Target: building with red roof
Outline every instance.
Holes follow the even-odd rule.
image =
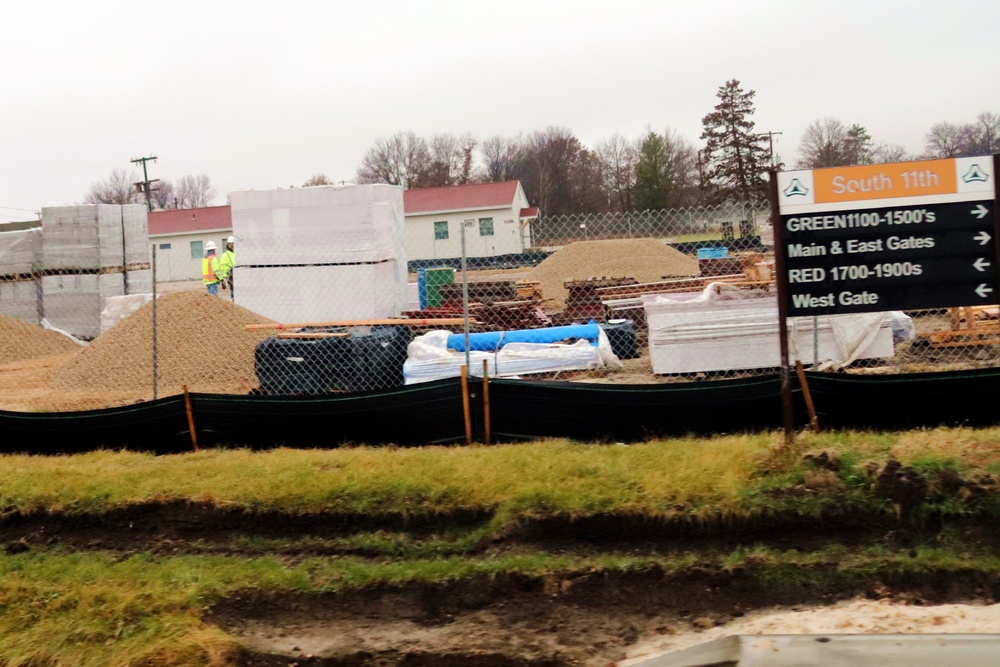
[[[518,180],[448,186],[406,190],[404,197],[407,259],[415,260],[457,258],[462,255],[462,231],[464,225],[466,257],[487,257],[523,253],[531,244],[531,220],[539,216],[537,208],[530,207]]]
[[[149,237],[156,253],[158,282],[201,279],[201,261],[204,256],[206,243],[213,241],[217,247],[217,254],[221,256],[227,237],[232,234],[232,223],[230,205],[191,209],[172,209],[149,212],[148,217]]]
[[[530,207],[519,181],[509,181],[413,189],[404,192],[405,242],[407,260],[447,259],[461,257],[461,230],[465,224],[466,256],[485,257],[521,253],[531,246],[531,222],[540,215],[537,207]],[[200,279],[202,258],[208,241],[215,242],[221,255],[227,237],[233,232],[230,205],[202,208],[152,211],[148,216],[150,240],[157,252],[157,279],[162,282]]]

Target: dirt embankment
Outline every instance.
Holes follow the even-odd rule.
[[[750,559],[738,567],[720,567],[718,556],[746,546],[807,555],[837,543],[859,554],[871,548],[902,554],[947,536],[963,543],[1000,546],[992,528],[975,522],[912,526],[890,518],[844,516],[819,522],[789,517],[739,525],[711,526],[615,516],[525,523],[474,545],[464,544],[452,554],[489,560],[516,554],[560,554],[579,558],[618,555],[656,563],[696,555],[696,565],[675,569],[650,564],[631,570],[584,569],[539,575],[476,576],[446,583],[381,586],[320,596],[247,591],[213,605],[205,619],[243,641],[242,665],[269,666],[421,665],[439,667],[470,664],[503,666],[604,667],[612,664],[633,665],[653,655],[730,634],[822,632],[981,632],[994,630],[999,614],[1000,578],[994,573],[950,570],[904,574],[888,570],[846,582],[838,574],[841,563],[811,564],[801,583],[771,581],[765,562]],[[180,502],[135,506],[99,516],[5,514],[0,525],[0,541],[9,553],[49,548],[155,554],[160,557],[193,554],[276,558],[292,565],[310,558],[356,558],[380,562],[386,554],[367,551],[349,537],[364,533],[399,535],[411,547],[425,541],[455,539],[482,529],[493,517],[488,513],[426,517],[288,515]]]

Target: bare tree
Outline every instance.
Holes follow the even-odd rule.
[[[610,209],[620,211],[629,211],[632,206],[632,193],[636,177],[635,171],[639,150],[637,143],[626,139],[616,132],[609,139],[598,144],[595,151],[600,163],[604,187],[608,195],[608,205]]]
[[[508,138],[497,135],[482,142],[480,146],[480,151],[483,157],[484,179],[488,182],[497,182],[515,179],[523,157],[522,152],[523,141],[521,137]]]
[[[137,172],[117,168],[112,170],[106,179],[92,183],[84,199],[85,204],[115,204],[120,205],[144,202],[144,195],[136,187],[135,183],[142,179]]]
[[[915,158],[901,145],[889,143],[882,143],[875,147],[872,153],[872,163],[878,164],[909,161]]]
[[[169,208],[176,207],[174,188],[172,182],[165,180],[160,180],[151,186],[150,196],[154,209],[162,210]]]
[[[183,176],[177,180],[175,188],[175,196],[177,203],[177,208],[189,209],[209,206],[217,194],[211,184],[208,176],[203,174],[195,176]]]
[[[1000,152],[1000,116],[989,112],[983,112],[978,115],[976,122],[971,126],[970,137],[970,143],[967,149],[968,155],[987,155]]]
[[[314,173],[308,180],[304,182],[302,187],[306,187],[326,185],[331,185],[333,184],[325,174],[319,173]]]
[[[476,145],[476,141],[469,132],[459,136],[448,134],[440,134],[433,136],[429,145],[430,162],[425,172],[421,175],[419,184],[414,182],[413,186],[426,187],[465,184],[471,181],[473,163],[472,156]]]
[[[970,127],[946,122],[941,122],[932,126],[925,138],[925,156],[932,158],[948,158],[959,157],[963,155],[970,140]]]
[[[410,131],[396,133],[390,137],[378,139],[362,158],[362,163],[357,172],[357,182],[362,183],[386,183],[409,188],[412,183],[419,182],[421,175],[426,173],[431,161],[431,155],[426,141]]]

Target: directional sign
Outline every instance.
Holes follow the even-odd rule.
[[[775,243],[781,243],[784,280],[778,280],[788,316],[937,308],[998,302],[994,160],[989,156],[778,173],[777,182],[780,223]]]

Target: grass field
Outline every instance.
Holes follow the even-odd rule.
[[[959,580],[994,583],[1000,570],[992,528],[1000,514],[1000,430],[937,429],[911,432],[803,434],[788,448],[779,434],[665,440],[627,446],[554,441],[498,446],[251,451],[231,449],[162,457],[111,451],[64,457],[13,456],[0,458],[0,530],[6,549],[0,560],[0,661],[6,665],[206,665],[267,664],[292,654],[251,647],[233,628],[241,606],[297,610],[314,602],[389,590],[458,590],[467,581],[493,591],[492,605],[537,585],[540,600],[573,599],[567,581],[633,581],[653,573],[665,596],[705,577],[738,580],[747,602],[864,591],[875,583]],[[562,647],[563,664],[607,664],[615,646],[581,659],[583,648]],[[342,654],[309,664],[348,664]],[[495,664],[532,664],[522,655]],[[214,617],[227,604],[228,622]]]

